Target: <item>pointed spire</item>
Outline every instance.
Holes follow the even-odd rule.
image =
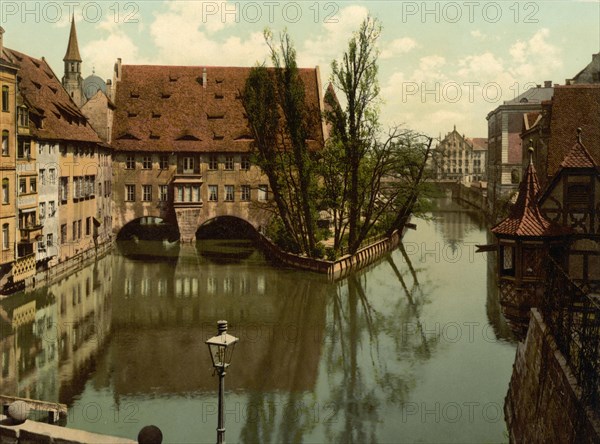
[[[67,50],[65,55],[62,61],[74,61],[81,62],[82,60],[79,51],[76,31],[74,19],[74,15],[73,13],[71,24],[69,40]]]

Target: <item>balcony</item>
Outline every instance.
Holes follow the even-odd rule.
[[[17,259],[13,262],[12,267],[13,281],[18,282],[34,276],[36,272],[36,261],[35,254],[31,253],[28,255]]]
[[[42,223],[30,223],[28,224],[24,223],[20,223],[19,228],[21,237],[20,242],[23,243],[33,243],[36,237],[40,234],[43,227]]]

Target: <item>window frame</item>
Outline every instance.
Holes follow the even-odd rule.
[[[218,202],[218,185],[208,185],[208,201],[211,202]]]

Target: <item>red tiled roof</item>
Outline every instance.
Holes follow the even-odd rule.
[[[558,170],[573,144],[573,136],[576,132],[577,128],[581,127],[586,141],[586,149],[592,159],[600,159],[600,84],[580,84],[556,87],[552,104],[552,117],[550,125],[550,135],[547,172],[548,176],[554,175]]]
[[[467,139],[473,144],[473,148],[477,150],[487,150],[488,148],[488,139],[486,138],[470,138],[472,139]]]
[[[594,160],[581,141],[580,135],[578,133],[577,141],[571,148],[567,156],[563,160],[560,166],[562,168],[594,168],[598,166]]]
[[[532,162],[530,161],[524,177],[520,184],[518,197],[516,203],[511,209],[509,216],[490,230],[495,234],[502,236],[541,237],[551,237],[564,235],[570,231],[568,229],[555,224],[548,220],[542,215],[537,202],[537,198],[540,188],[536,172]]]
[[[40,60],[10,49],[4,51],[10,56],[11,60],[19,69],[17,75],[19,91],[23,97],[30,111],[30,131],[31,135],[43,140],[66,140],[88,142],[100,142],[99,138],[77,106],[66,91],[44,59]]]
[[[122,65],[122,79],[116,83],[114,123],[112,141],[115,149],[129,151],[185,151],[208,152],[239,152],[250,151],[252,140],[240,95],[244,88],[246,79],[252,68],[245,67],[158,66],[148,65]],[[304,81],[307,106],[318,114],[320,93],[316,69],[300,69],[300,77]],[[323,132],[319,117],[310,131],[309,149],[317,149],[323,145]],[[203,86],[203,72],[206,68],[207,84]]]

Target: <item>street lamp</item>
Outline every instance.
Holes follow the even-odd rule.
[[[235,345],[239,340],[237,337],[227,334],[227,321],[221,320],[217,322],[218,331],[217,335],[207,340],[206,343],[208,346],[213,366],[219,375],[219,398],[217,438],[217,444],[225,444],[224,411],[224,377],[226,373],[226,369],[230,365],[233,352]]]

